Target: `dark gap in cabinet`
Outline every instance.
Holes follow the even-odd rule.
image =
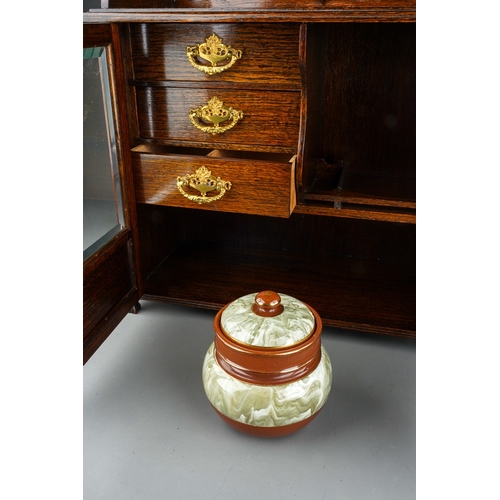
[[[416,190],[415,169],[416,116],[415,111],[415,24],[352,23],[323,26],[311,25],[308,28],[311,39],[320,38],[323,42],[324,87],[308,94],[308,107],[316,110],[321,124],[322,134],[309,133],[309,151],[304,160],[304,199],[336,203],[348,202],[352,205],[359,204],[415,209]],[[315,58],[320,57],[315,49]]]
[[[145,205],[139,205],[139,217],[143,225],[141,229],[142,253],[144,260],[145,298],[216,309],[244,293],[271,287],[298,297],[320,310],[326,324],[347,328],[414,337],[415,323],[415,226],[410,225],[294,214],[288,219],[212,212]]]

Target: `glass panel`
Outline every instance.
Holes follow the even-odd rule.
[[[121,230],[124,226],[122,199],[117,156],[106,51],[104,47],[84,49],[83,54],[83,255],[84,260],[100,248]]]

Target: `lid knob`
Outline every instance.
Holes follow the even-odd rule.
[[[252,306],[252,311],[256,314],[263,317],[273,317],[278,315],[282,313],[284,309],[283,305],[281,303],[281,298],[279,294],[273,291],[263,291],[258,293],[255,297],[255,302]]]

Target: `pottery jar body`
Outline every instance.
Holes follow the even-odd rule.
[[[332,383],[332,367],[328,353],[321,344],[321,319],[314,309],[288,295],[265,291],[247,295],[229,304],[219,311],[214,320],[215,340],[206,353],[202,375],[204,388],[208,399],[221,418],[239,431],[264,437],[276,437],[292,433],[308,424],[318,413],[328,398]]]

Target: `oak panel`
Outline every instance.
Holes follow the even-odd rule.
[[[286,147],[297,147],[299,130],[299,118],[300,92],[275,92],[247,91],[220,89],[201,89],[137,87],[137,98],[140,138],[160,139],[177,141],[181,140],[205,143],[209,148],[212,143],[231,144],[268,145]],[[243,112],[244,116],[233,128],[223,133],[213,135],[197,129],[191,122],[189,118],[190,109],[205,105],[214,95],[222,100],[225,106],[230,106]]]
[[[203,210],[252,214],[280,217],[289,217],[295,205],[294,174],[294,161],[290,162],[290,157],[277,161],[255,159],[199,156],[146,154],[134,152],[133,157],[136,191],[136,198],[139,203],[144,203],[189,208]],[[231,189],[225,192],[221,199],[203,204],[192,201],[181,194],[177,187],[177,177],[192,174],[203,165],[215,176],[232,183]],[[202,194],[189,188],[184,188],[185,192],[198,196]],[[215,190],[206,195],[212,197],[218,194]]]
[[[280,24],[279,29],[269,24],[204,23],[200,24],[153,24],[142,23],[131,25],[131,40],[136,80],[159,81],[163,80],[178,81],[247,83],[251,82],[268,83],[279,86],[281,84],[294,84],[300,87],[300,76],[298,60],[299,24]],[[208,75],[192,66],[186,55],[186,47],[204,43],[214,33],[222,39],[224,44],[242,52],[242,57],[230,68],[218,74]]]

